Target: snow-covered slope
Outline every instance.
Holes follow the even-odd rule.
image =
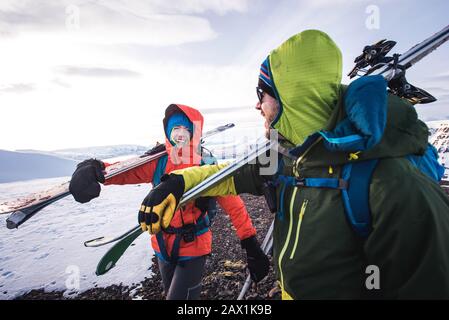
[[[449,120],[443,120],[441,121],[432,121],[426,123],[430,129],[431,135],[429,138],[429,142],[434,145],[437,150],[439,154],[441,163],[446,167],[445,175],[443,179],[445,180],[449,180]]]
[[[110,272],[100,277],[95,275],[96,264],[111,245],[91,249],[84,247],[83,241],[105,235],[118,235],[137,225],[137,211],[142,200],[150,189],[150,185],[141,185],[115,186],[103,187],[99,198],[85,204],[76,203],[71,196],[67,197],[44,209],[16,230],[10,230],[5,227],[7,215],[0,215],[0,300],[9,299],[33,289],[45,288],[46,291],[58,290],[66,290],[66,294],[79,291],[84,291],[95,286],[103,286],[122,283],[126,285],[137,283],[152,275],[149,269],[153,253],[148,233],[139,237]],[[0,201],[17,197],[48,188],[65,181],[70,177],[58,178],[0,184]]]
[[[16,152],[0,150],[0,183],[36,179],[57,177],[71,175],[76,165],[75,161],[58,157],[52,155],[33,153]]]

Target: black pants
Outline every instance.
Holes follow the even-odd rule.
[[[168,300],[198,300],[201,292],[201,284],[202,276],[206,260],[206,256],[201,256],[196,258],[172,264],[165,262],[158,258],[158,264],[162,279],[167,301]]]

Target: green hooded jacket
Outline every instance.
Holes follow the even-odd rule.
[[[449,199],[436,182],[417,169],[405,156],[412,154],[422,155],[427,148],[428,128],[417,117],[416,111],[410,103],[395,96],[387,95],[386,122],[380,141],[362,152],[329,151],[325,146],[324,139],[319,139],[305,150],[295,162],[283,156],[283,174],[300,178],[340,178],[342,166],[347,163],[373,159],[379,159],[370,184],[369,201],[372,217],[372,231],[365,240],[355,234],[347,220],[340,189],[310,188],[279,185],[276,190],[278,210],[275,219],[273,251],[276,271],[285,299],[352,299],[375,298],[398,299],[449,299]],[[308,136],[320,130],[333,130],[346,116],[344,107],[346,87],[341,84],[341,54],[334,42],[322,31],[308,30],[290,38],[269,55],[270,75],[274,81],[277,99],[281,106],[279,114],[271,125],[294,146],[302,145]],[[260,175],[260,165],[252,164],[244,167],[234,176],[208,191],[206,195],[218,195],[248,193],[263,195],[263,183],[273,177]],[[221,166],[207,166],[182,173],[186,182],[186,190],[217,171]]]

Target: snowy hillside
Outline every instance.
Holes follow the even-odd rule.
[[[57,177],[71,175],[71,174],[76,166],[76,162],[72,160],[60,158],[52,155],[34,153],[14,152],[10,151],[0,150],[0,183],[36,179]]]
[[[149,147],[134,145],[114,145],[110,146],[106,146],[82,148],[67,149],[51,151],[27,150],[8,151],[0,150],[0,183],[50,178],[56,177],[69,176],[73,173],[77,163],[85,159],[94,158],[109,160],[111,162],[118,161],[130,156],[140,155],[147,151]]]
[[[153,253],[149,241],[148,233],[140,236],[112,270],[101,277],[94,275],[97,263],[110,246],[91,248],[84,247],[83,241],[105,235],[118,235],[137,225],[137,210],[142,200],[149,191],[150,185],[115,186],[103,187],[100,197],[86,204],[76,203],[71,196],[67,197],[44,209],[31,219],[15,230],[7,230],[5,221],[8,215],[0,215],[0,300],[9,299],[35,288],[45,288],[46,291],[65,290],[67,295],[79,291],[84,291],[95,286],[103,286],[122,283],[128,285],[139,282],[151,276],[150,267]],[[48,188],[65,181],[70,177],[58,178],[0,184],[0,200],[17,197]]]
[[[61,157],[74,160],[78,162],[88,158],[107,159],[131,155],[138,155],[142,154],[147,151],[151,147],[145,146],[135,145],[129,144],[124,145],[97,146],[82,148],[77,148],[63,149],[50,151],[28,150],[16,150],[18,151],[45,154]]]
[[[441,163],[446,167],[445,175],[443,179],[445,180],[449,180],[449,120],[443,120],[441,121],[432,121],[426,123],[431,131],[431,135],[429,138],[429,142],[435,146],[438,151],[440,158]]]

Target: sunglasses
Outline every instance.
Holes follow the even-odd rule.
[[[262,104],[262,101],[265,93],[260,87],[256,87],[256,91],[258,99],[260,104]]]

